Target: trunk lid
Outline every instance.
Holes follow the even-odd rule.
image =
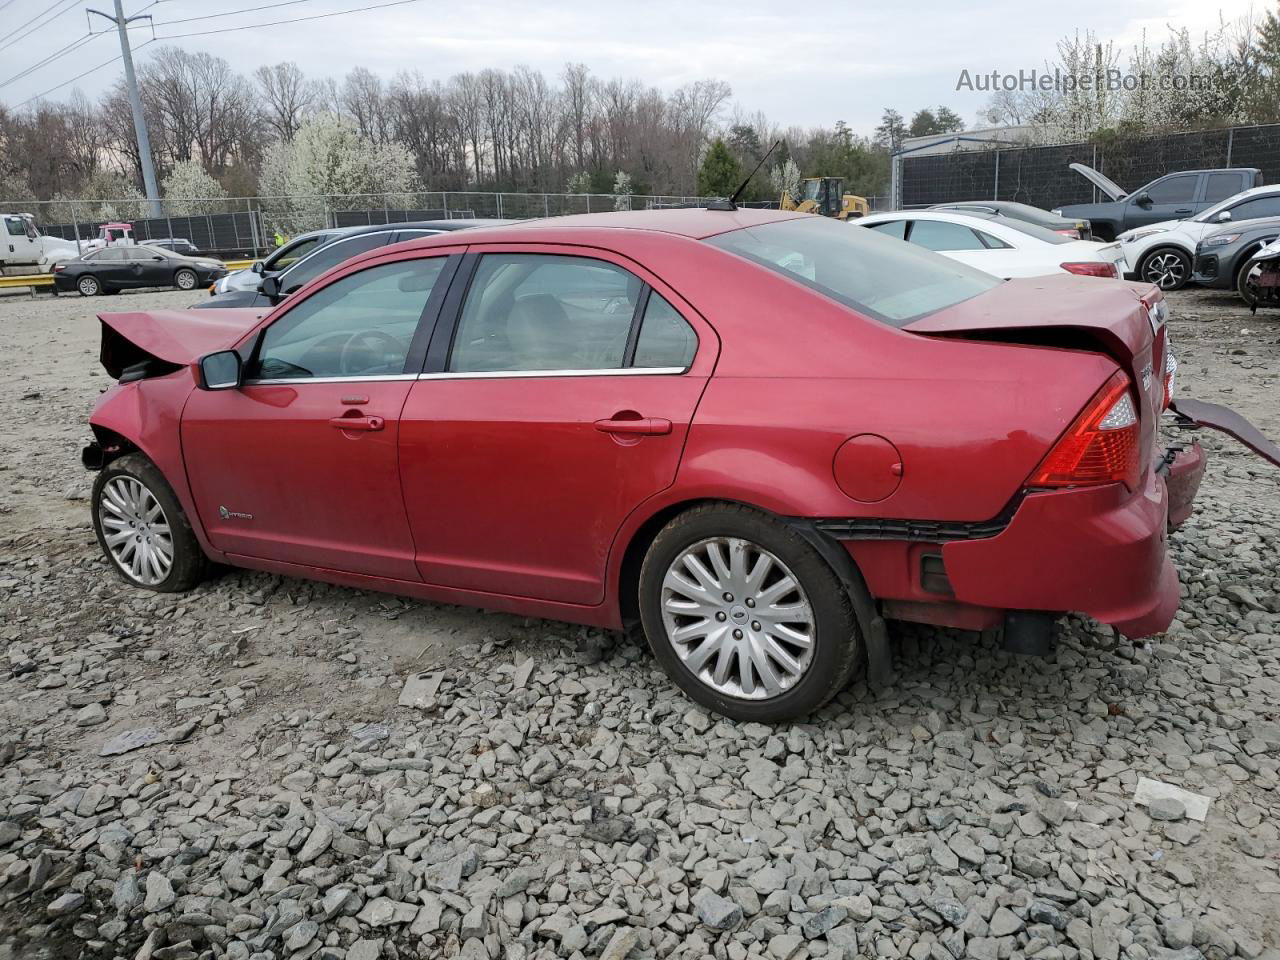
[[[267,311],[262,308],[229,308],[200,310],[165,310],[98,314],[98,318],[102,324],[101,364],[112,377],[118,379],[125,368],[149,359],[153,359],[176,365],[187,365],[207,354],[232,347],[254,328]]]
[[[918,334],[1106,353],[1127,373],[1134,387],[1142,430],[1142,464],[1144,471],[1150,463],[1163,404],[1163,382],[1166,310],[1161,292],[1153,286],[1062,274],[1007,282],[983,294],[910,323],[902,329]]]

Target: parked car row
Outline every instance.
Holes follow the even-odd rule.
[[[98,399],[83,462],[96,472],[92,523],[107,561],[132,586],[168,592],[192,588],[213,562],[615,629],[640,625],[660,663],[693,700],[730,717],[767,722],[806,715],[838,693],[857,669],[887,670],[886,618],[981,630],[1003,625],[1010,650],[1044,652],[1058,613],[1079,610],[1135,638],[1164,630],[1180,597],[1166,534],[1189,517],[1205,463],[1198,444],[1161,445],[1159,422],[1166,410],[1189,425],[1224,429],[1279,465],[1280,450],[1230,410],[1175,396],[1175,365],[1162,292],[1117,281],[1117,245],[1086,242],[998,212],[911,211],[843,223],[809,214],[737,209],[731,201],[712,208],[587,215],[472,229],[408,224],[351,230],[261,264],[257,288],[205,298],[209,322],[175,310],[102,313],[102,365],[117,382]]]

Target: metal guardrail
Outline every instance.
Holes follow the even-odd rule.
[[[10,289],[31,288],[34,292],[36,288],[53,286],[54,280],[52,274],[37,274],[20,276],[0,277],[0,289]],[[250,260],[225,261],[226,267],[231,271],[248,268],[254,261]]]

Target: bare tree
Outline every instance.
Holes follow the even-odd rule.
[[[269,66],[265,65],[258,67],[254,74],[263,103],[265,120],[274,131],[279,139],[287,142],[292,140],[300,125],[305,114],[316,104],[322,93],[308,81],[296,63],[288,61]]]
[[[386,143],[390,138],[390,127],[382,81],[375,73],[363,67],[357,67],[347,74],[342,86],[341,95],[343,105],[355,121],[362,136],[377,143]]]

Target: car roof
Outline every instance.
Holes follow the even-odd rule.
[[[882,222],[889,219],[905,217],[963,223],[973,220],[979,220],[1007,224],[1010,218],[1000,216],[994,212],[969,210],[959,211],[930,209],[920,210],[904,210],[875,213],[861,219],[864,223],[868,221]]]
[[[427,229],[445,231],[450,231],[489,225],[509,225],[522,222],[517,220],[499,219],[455,218],[451,219],[421,220],[363,225],[335,229],[331,231],[316,231],[320,232],[339,232],[342,237],[348,237],[401,229]]]

